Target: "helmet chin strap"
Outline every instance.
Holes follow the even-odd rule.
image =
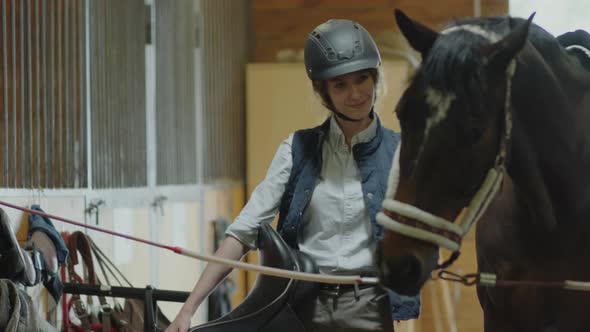
[[[353,122],[359,122],[364,120],[364,118],[362,119],[354,119],[347,116],[340,112],[333,109],[330,110],[338,117],[343,120]],[[369,117],[372,118],[374,117],[374,112],[372,108],[369,114]]]

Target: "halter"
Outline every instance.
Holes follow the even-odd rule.
[[[516,68],[516,62],[513,58],[506,70],[506,87],[504,109],[504,132],[501,139],[493,167],[489,169],[481,186],[469,203],[468,207],[464,208],[456,218],[455,222],[436,216],[413,205],[401,202],[393,199],[399,180],[399,144],[394,156],[392,173],[389,179],[389,187],[386,198],[383,202],[383,211],[377,214],[377,222],[388,229],[408,237],[424,241],[449,250],[453,252],[451,258],[437,268],[443,268],[449,266],[459,255],[459,250],[462,239],[468,233],[470,229],[483,215],[501,187],[506,170],[507,154],[510,144],[512,127],[511,98],[511,84]],[[463,25],[449,28],[441,33],[446,34],[457,31],[467,31],[482,37],[493,43],[499,40],[500,36],[492,32],[486,31],[476,25]]]

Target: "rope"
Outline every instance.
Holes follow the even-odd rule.
[[[23,207],[2,201],[0,201],[0,205],[25,212],[60,221],[66,223],[112,235],[130,240],[173,251],[174,253],[200,260],[220,264],[231,267],[257,272],[261,274],[291,279],[314,282],[334,284],[376,284],[379,282],[377,277],[364,277],[360,275],[348,276],[335,276],[286,270],[282,269],[251,264],[217,257],[211,255],[201,254],[180,247],[167,245],[124,234],[94,226],[85,224],[61,217]]]
[[[89,225],[46,213],[22,207],[2,201],[0,201],[0,205],[70,224],[138,242],[170,250],[178,254],[196,259],[227,266],[256,272],[266,275],[298,280],[334,284],[376,284],[380,281],[375,277],[364,277],[359,275],[351,276],[334,276],[286,270],[282,269],[251,264],[198,253],[179,247],[166,245]],[[560,281],[497,280],[495,274],[485,273],[474,273],[462,275],[446,270],[440,270],[434,280],[438,279],[453,282],[457,282],[467,286],[479,285],[489,287],[528,287],[560,289],[578,291],[590,291],[590,282],[568,280]],[[446,263],[441,264],[441,268],[447,267],[458,257],[459,253],[455,251]]]

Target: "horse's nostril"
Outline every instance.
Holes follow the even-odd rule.
[[[395,279],[399,279],[403,284],[417,282],[420,277],[422,268],[419,260],[415,256],[411,255],[407,255],[389,261],[389,267],[388,271]]]
[[[421,270],[421,264],[415,256],[407,256],[402,259],[402,263],[399,268],[401,268],[400,273],[407,280],[417,280],[420,278]]]
[[[413,255],[406,255],[404,256],[392,257],[382,256],[380,262],[380,276],[381,284],[385,287],[391,289],[399,294],[412,296],[418,293],[424,281],[422,271],[424,271],[424,267],[419,259]]]

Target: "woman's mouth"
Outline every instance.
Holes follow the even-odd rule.
[[[365,100],[359,103],[353,104],[351,104],[350,107],[357,108],[361,108],[366,105],[367,101],[368,100]]]

